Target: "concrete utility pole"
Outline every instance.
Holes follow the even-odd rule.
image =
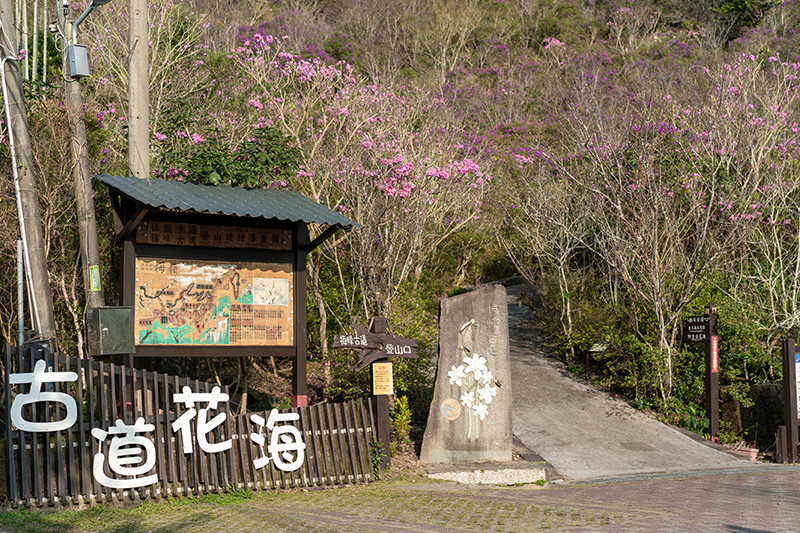
[[[128,158],[130,175],[142,179],[148,179],[150,175],[149,144],[149,98],[148,13],[147,0],[129,0],[129,48],[130,52],[128,86],[128,93],[129,109],[128,114],[129,134]]]
[[[87,299],[86,308],[95,308],[105,306],[104,293],[101,281],[101,265],[90,167],[82,96],[80,84],[77,78],[69,78],[65,83],[66,110],[72,137],[71,144],[72,148],[73,182],[74,186],[83,271],[83,281]],[[67,19],[65,23],[65,35],[73,37],[73,22]],[[69,42],[73,45],[78,43]]]
[[[15,59],[18,50],[12,0],[0,0],[0,45],[3,73],[3,93],[9,125],[9,135],[21,233],[25,250],[26,268],[35,320],[34,328],[41,340],[51,342],[51,349],[56,349],[56,332],[54,320],[53,304],[50,288],[40,209],[38,201],[36,180],[33,170],[33,163],[19,62]]]

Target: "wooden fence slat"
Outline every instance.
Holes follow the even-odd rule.
[[[307,486],[307,478],[309,477],[306,472],[307,468],[306,459],[306,451],[303,452],[304,457],[304,461],[298,469],[293,471],[288,474],[291,479],[291,485],[295,487]],[[303,419],[302,416],[298,416],[297,424],[294,426],[300,431],[301,441],[305,443]],[[294,408],[290,409],[292,413],[300,415],[299,408]]]
[[[255,473],[252,469],[252,463],[247,450],[249,439],[249,435],[246,430],[245,424],[247,415],[237,416],[232,424],[236,427],[239,465],[241,476],[242,488],[245,489],[251,488],[256,489],[255,482]]]
[[[134,420],[138,420],[141,416],[146,424],[153,422],[151,400],[148,399],[147,374],[146,370],[138,370],[132,369],[134,385]],[[159,490],[157,482],[149,486],[142,487],[140,491],[140,496],[143,500],[148,497],[152,498],[156,498],[156,494]],[[149,434],[148,438],[154,442],[154,447],[156,451],[156,455],[153,468],[160,480],[160,473],[158,469],[158,451],[159,443],[157,438],[154,423],[154,429]],[[138,401],[141,395],[141,401]],[[149,474],[150,472],[145,473],[145,475]]]
[[[270,460],[268,464],[269,470],[268,469],[270,482],[269,484],[271,488],[288,488],[285,477],[284,472],[276,468],[274,460]],[[260,431],[264,432],[267,441],[264,446],[264,453],[268,454],[269,438],[269,433],[263,428],[259,428]],[[269,414],[265,411],[259,414],[267,421]]]
[[[332,405],[336,428],[340,443],[341,462],[347,483],[355,483],[352,460],[349,456],[350,447],[348,443],[348,438],[347,427],[343,415],[342,404],[338,403]]]
[[[372,467],[372,459],[370,447],[370,440],[373,434],[373,428],[369,412],[368,405],[369,401],[365,402],[361,397],[358,401],[359,405],[360,418],[361,427],[363,431],[364,443],[365,444],[364,451],[368,467],[368,478],[371,482],[374,478]]]
[[[346,484],[346,478],[343,472],[343,467],[341,463],[339,436],[336,430],[336,424],[333,416],[333,412],[331,404],[324,404],[325,423],[329,452],[333,468],[335,484],[339,485]]]
[[[119,408],[122,411],[118,418],[124,421],[125,425],[131,423],[129,419],[129,403],[131,403],[130,392],[127,377],[127,368],[118,366],[117,368],[119,372],[120,379],[119,386],[120,403]]]
[[[163,430],[162,421],[160,416],[161,407],[161,403],[159,395],[159,388],[158,373],[154,371],[150,376],[152,383],[152,404],[150,407],[152,411],[152,415],[148,413],[149,419],[155,427],[156,450],[157,454],[156,463],[157,474],[160,482],[160,486],[154,496],[161,498],[168,497],[169,477],[164,457],[168,452],[169,447]]]
[[[176,491],[178,486],[182,487],[184,495],[189,493],[189,482],[185,455],[183,452],[183,442],[184,436],[182,431],[174,430],[170,424],[169,430],[172,436],[175,440],[175,458],[179,483],[178,481],[173,487]],[[174,410],[174,417],[173,424],[183,413],[183,406],[179,403],[174,401],[174,394],[180,391],[179,378],[173,375],[172,380],[173,387],[172,394],[167,400]]]
[[[208,460],[209,478],[211,489],[214,493],[218,493],[220,489],[218,466],[218,458],[223,457],[219,454],[224,452],[218,453],[204,453]],[[214,439],[214,443],[218,443],[222,442],[222,434],[220,426],[216,426],[213,431]],[[219,415],[221,410],[219,405],[219,403],[215,413],[211,413],[210,405],[208,408],[208,419],[211,419]],[[204,392],[209,393],[213,390],[210,383],[206,381],[203,384]]]
[[[192,425],[193,445],[193,463],[199,476],[196,488],[200,493],[205,492],[204,484],[205,486],[207,484],[208,474],[206,463],[205,453],[200,449],[198,436],[196,430],[197,426],[195,417],[191,424]],[[189,386],[196,392],[201,392],[199,384],[199,380],[194,380],[194,383],[189,382]]]
[[[5,423],[6,453],[7,477],[7,487],[9,500],[15,504],[19,498],[17,490],[17,473],[14,448],[14,441],[12,431],[12,421],[6,416]],[[5,373],[4,379],[5,389],[5,406],[11,406],[11,385],[9,376],[12,372],[11,361],[11,344],[4,344],[3,353]],[[24,442],[19,438],[19,449],[24,451]]]
[[[34,480],[34,489],[36,501],[41,505],[44,501],[44,493],[45,489],[42,480],[42,461],[43,457],[40,453],[39,440],[45,441],[46,434],[35,433],[31,433],[31,450],[33,471],[32,476]],[[19,372],[24,373],[33,371],[34,360],[33,350],[29,347],[23,347],[19,352]],[[38,410],[35,403],[30,405],[30,415],[32,421],[38,421]],[[30,369],[26,366],[25,361],[30,361]],[[44,450],[44,445],[42,448],[42,455]]]
[[[88,405],[89,423],[89,433],[82,436],[82,441],[85,448],[84,457],[88,452],[88,459],[86,463],[87,477],[93,466],[93,459],[97,451],[97,441],[90,433],[92,428],[96,427],[96,406],[98,402],[96,400],[95,376],[97,372],[97,367],[92,361],[84,360],[86,383],[86,401]],[[85,502],[90,503],[92,494],[96,495],[99,494],[99,485],[92,474],[90,482],[86,487],[87,492],[85,496]]]
[[[45,481],[46,489],[46,499],[51,505],[55,505],[56,490],[57,490],[55,478],[56,477],[58,465],[56,464],[53,452],[54,445],[53,440],[53,432],[47,432],[43,435],[45,436],[43,449],[45,461],[45,468],[44,472],[46,477]],[[44,402],[44,420],[48,420],[55,407],[49,402]],[[45,350],[43,355],[48,365],[52,362],[48,356],[48,350]]]
[[[176,460],[174,455],[178,449],[179,443],[177,436],[172,433],[170,416],[172,403],[169,385],[169,376],[165,375],[161,375],[161,381],[163,385],[163,411],[162,416],[164,447],[167,458],[168,478],[167,491],[164,495],[177,495],[179,483],[178,475],[176,472]]]
[[[100,406],[98,425],[93,427],[108,427],[110,416],[110,411],[113,401],[110,402],[104,401],[111,398],[111,387],[106,377],[110,367],[99,361],[97,368],[97,387],[95,393],[97,399]],[[96,482],[95,484],[96,490],[96,494],[102,498],[106,495],[110,494],[110,489]],[[103,443],[93,437],[93,450],[97,452],[102,449]]]
[[[225,475],[223,479],[226,488],[231,486],[238,489],[238,481],[236,461],[236,448],[237,450],[236,436],[233,431],[232,416],[230,409],[230,402],[225,402],[224,407],[224,411],[226,415],[224,426],[225,432],[231,440],[232,447],[224,453],[227,460],[226,468],[224,469]],[[225,386],[223,389],[224,394],[230,394],[229,387]]]
[[[107,425],[103,427],[111,427],[115,420],[122,417],[118,413],[118,409],[119,405],[117,400],[116,369],[114,363],[110,363],[108,366],[108,376],[109,378],[108,383],[110,394],[111,402],[109,406]]]
[[[76,470],[75,439],[75,435],[76,425],[66,429],[66,444],[67,448],[66,453],[66,468],[68,491],[72,501],[77,503],[79,491],[79,478]],[[82,407],[81,396],[77,395],[76,402],[78,422],[78,427],[82,418],[83,411]],[[71,371],[71,359],[67,354],[63,356],[65,372]],[[64,383],[61,388],[70,395],[71,383]],[[60,448],[62,440],[58,438],[58,445]],[[78,381],[81,380],[79,375]]]
[[[75,358],[76,372],[78,376],[76,389],[77,393],[78,421],[77,431],[78,447],[78,464],[76,465],[79,470],[80,482],[79,494],[80,494],[85,503],[89,501],[91,490],[89,483],[89,473],[91,468],[90,463],[91,457],[87,457],[88,449],[86,445],[86,433],[84,409],[84,398],[85,394],[84,385],[85,378],[84,369],[84,359]],[[91,404],[86,402],[89,412],[91,409]]]
[[[335,475],[337,484],[346,484],[347,480],[344,468],[340,460],[340,452],[341,446],[340,435],[336,431],[337,425],[333,416],[333,412],[331,404],[325,404],[326,424],[330,442],[330,450],[331,456],[334,466]]]
[[[59,501],[59,496],[65,496],[67,493],[67,480],[68,472],[65,462],[65,451],[62,444],[63,440],[63,432],[60,430],[55,433],[55,440],[53,444],[56,457],[56,464],[58,469],[55,475],[55,482],[56,492],[53,496],[53,502]],[[62,413],[66,414],[65,405],[60,402],[53,402],[54,422],[63,418]],[[60,371],[58,354],[51,353],[53,364],[52,370],[56,372]],[[64,382],[52,382],[54,392],[62,392],[66,385]]]
[[[317,476],[316,484],[321,485],[325,485],[329,484],[328,477],[328,470],[325,458],[325,454],[321,444],[320,435],[321,437],[318,419],[318,415],[319,405],[309,407],[308,411],[309,425],[311,432],[311,440],[314,456],[314,460]]]
[[[299,408],[300,418],[300,429],[303,442],[305,445],[305,460],[300,470],[302,473],[301,478],[305,487],[314,486],[318,477],[316,470],[315,452],[313,444],[313,434],[310,429],[310,409],[306,406]]]
[[[366,444],[363,439],[364,436],[362,432],[363,424],[359,416],[357,402],[354,400],[348,402],[348,407],[351,413],[353,434],[355,445],[354,452],[356,456],[360,471],[360,481],[365,484],[368,479],[368,462],[365,457],[364,452],[366,448]]]
[[[356,459],[355,450],[356,446],[351,418],[348,407],[348,403],[338,404],[341,412],[341,417],[343,424],[342,428],[345,433],[349,458],[353,483],[357,483],[359,481],[358,464]]]

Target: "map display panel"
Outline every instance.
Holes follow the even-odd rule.
[[[136,285],[135,296],[136,344],[177,345],[278,346],[293,346],[293,281],[291,264],[221,261],[201,261],[138,257],[136,261]]]

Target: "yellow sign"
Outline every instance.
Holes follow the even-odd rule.
[[[390,395],[394,394],[393,389],[393,382],[392,363],[385,362],[387,363],[372,363],[372,370],[373,395]]]
[[[136,258],[135,300],[136,344],[186,345],[273,346],[290,346],[294,345],[293,310],[293,278],[291,265],[253,262],[192,261],[160,258]]]

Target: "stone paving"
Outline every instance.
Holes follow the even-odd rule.
[[[798,533],[800,527],[800,466],[765,466],[745,471],[653,475],[588,484],[551,485],[541,488],[531,485],[516,487],[484,487],[432,482],[416,477],[416,483],[375,483],[370,486],[264,494],[232,503],[215,502],[213,498],[195,503],[152,503],[115,518],[112,529],[99,528],[103,531],[182,532],[278,532],[409,533],[413,532],[460,533],[474,532],[511,533],[548,531],[603,532],[667,532]],[[68,529],[72,532],[99,530],[91,529]]]

